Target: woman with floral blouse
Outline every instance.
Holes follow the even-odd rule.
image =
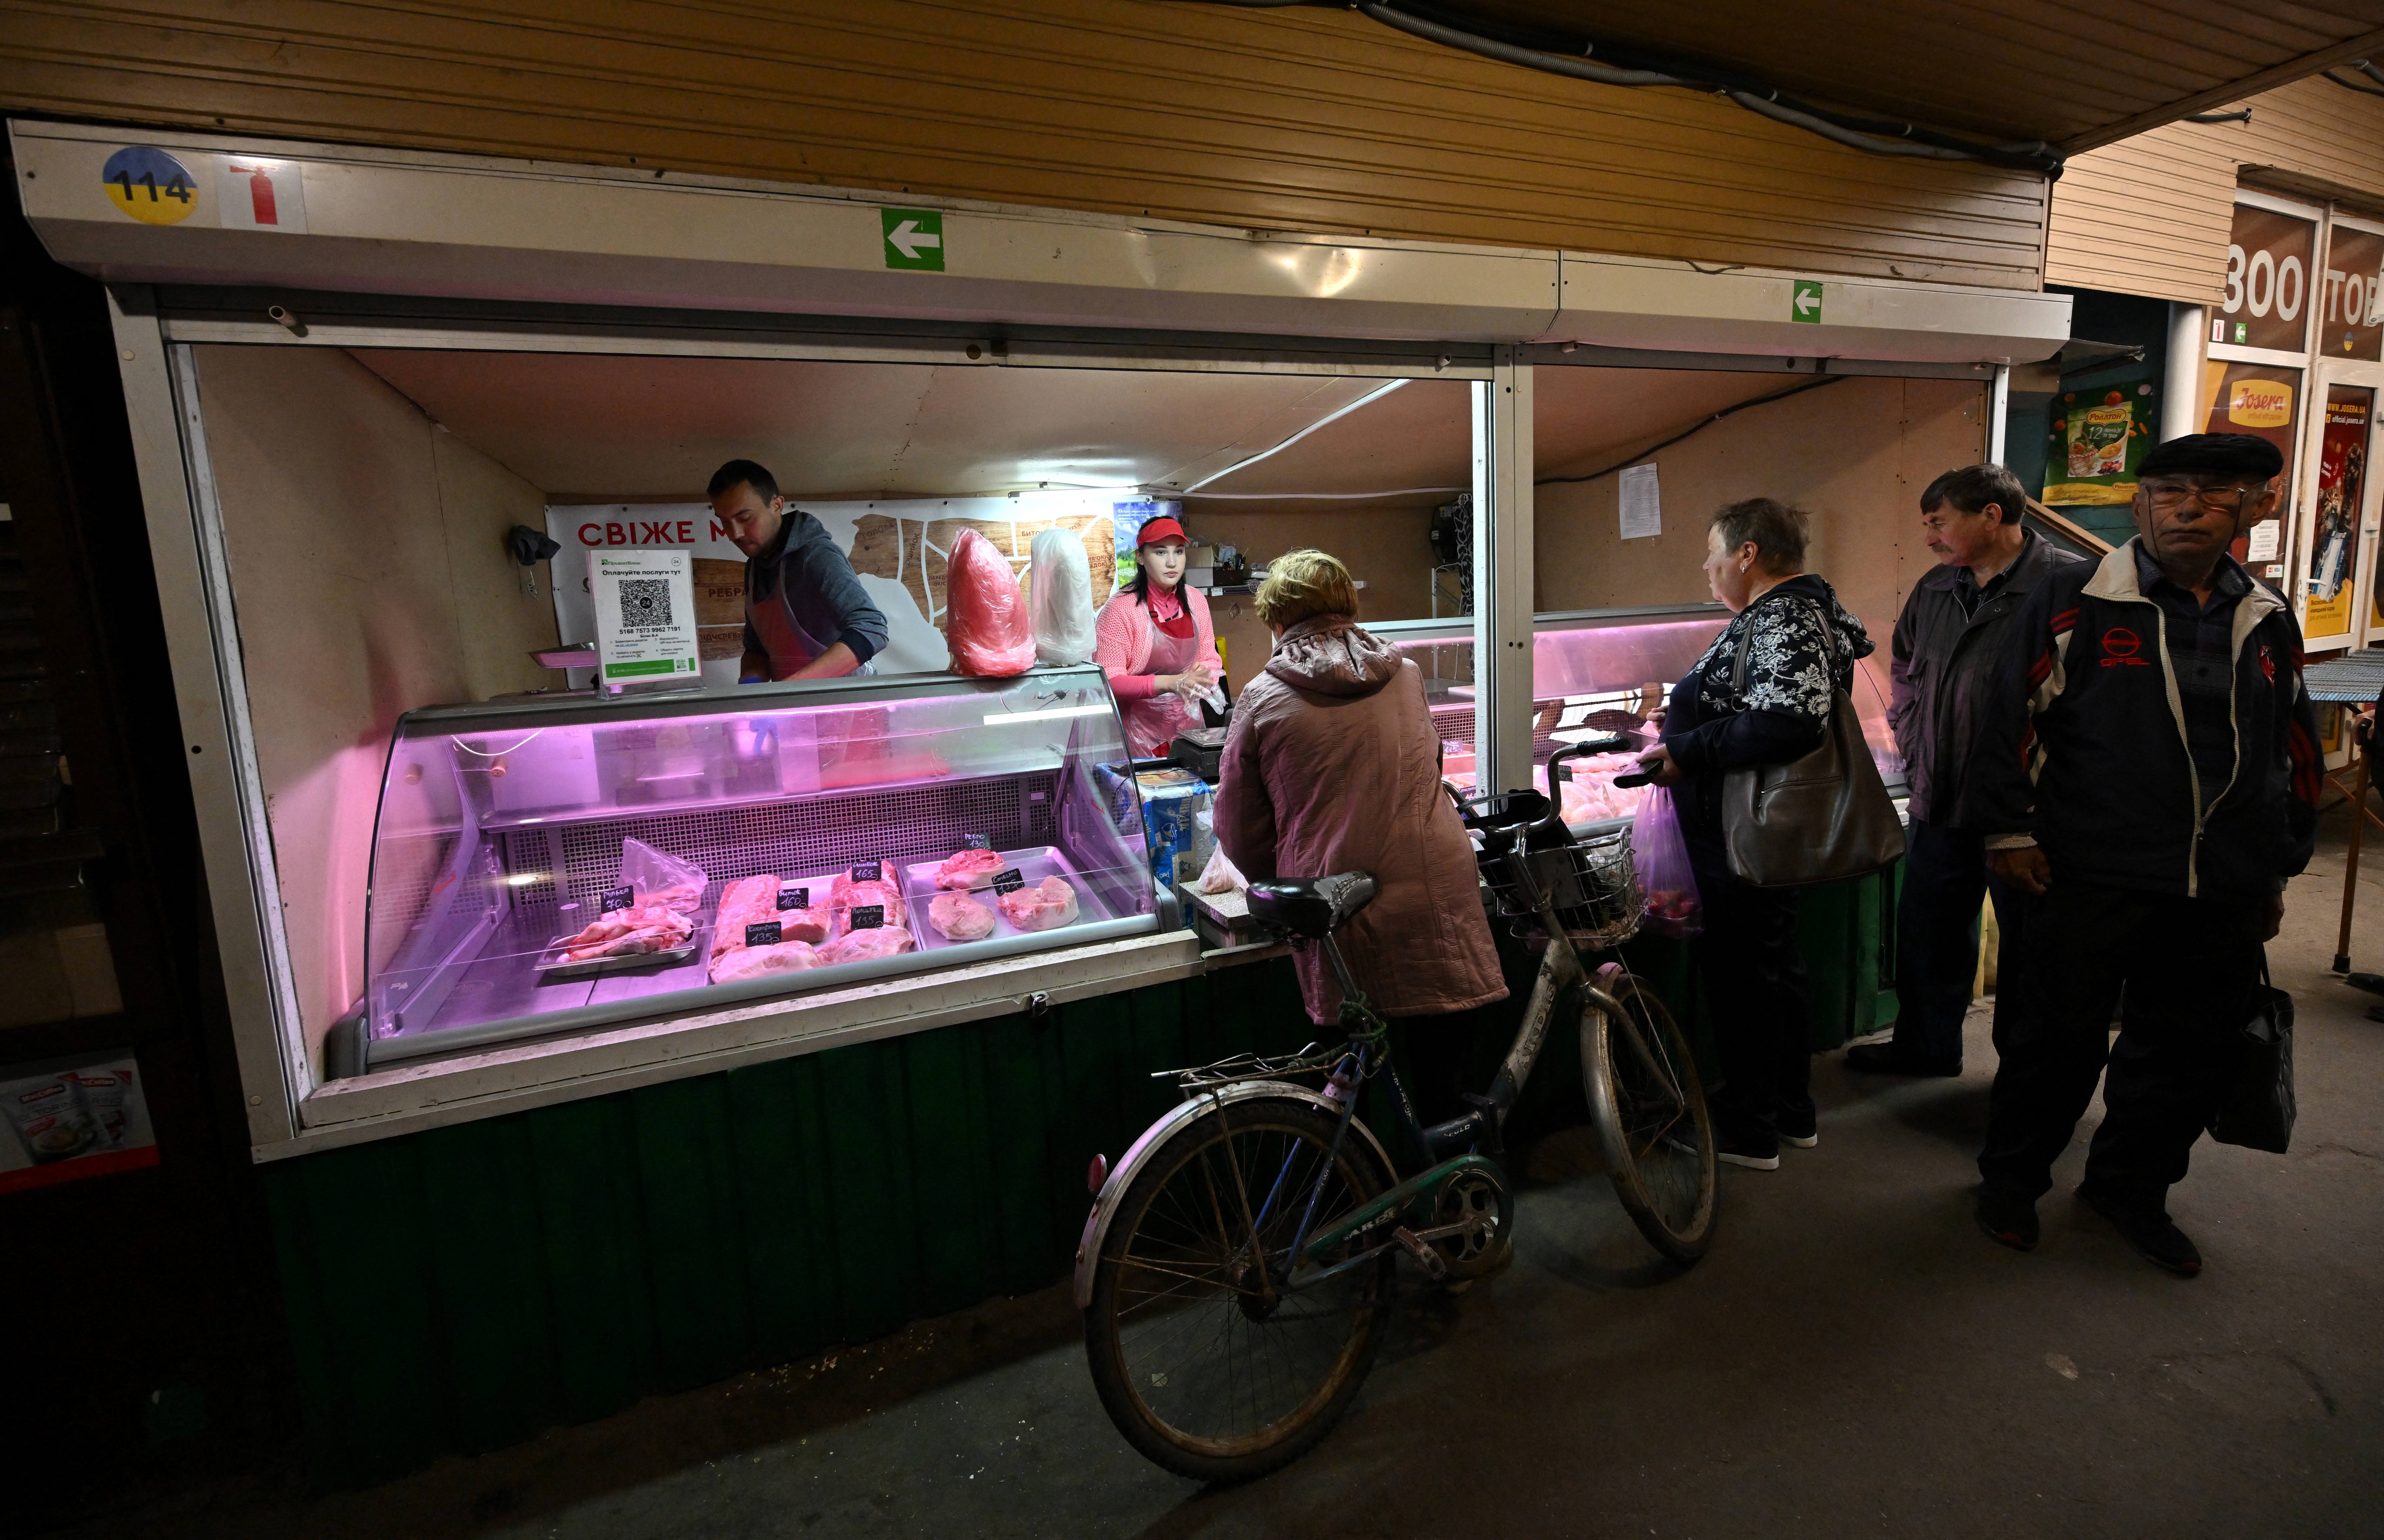
[[[1808,990],[1797,937],[1798,891],[1752,887],[1732,876],[1723,841],[1720,792],[1730,770],[1794,761],[1819,746],[1832,713],[1833,689],[1850,689],[1855,663],[1875,650],[1861,623],[1840,604],[1827,581],[1803,571],[1808,515],[1769,499],[1754,499],[1720,508],[1709,525],[1705,569],[1714,596],[1735,616],[1671,691],[1659,745],[1641,759],[1655,783],[1675,787],[1679,815],[1704,908],[1706,929],[1695,946],[1723,1077],[1713,1092],[1720,1159],[1760,1171],[1777,1169],[1781,1143],[1806,1149],[1819,1142],[1815,1109],[1809,1093],[1810,1034]],[[1743,689],[1733,683],[1742,652],[1746,661]]]

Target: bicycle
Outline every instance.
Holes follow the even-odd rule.
[[[1685,1264],[1702,1255],[1712,1235],[1717,1194],[1714,1133],[1692,1049],[1662,1002],[1617,959],[1590,971],[1581,954],[1617,948],[1636,932],[1645,909],[1626,831],[1577,842],[1548,797],[1530,790],[1466,798],[1450,789],[1466,826],[1480,837],[1479,869],[1497,913],[1546,950],[1515,1039],[1490,1087],[1459,1116],[1425,1128],[1388,1053],[1385,1023],[1367,1000],[1334,938],[1377,891],[1363,872],[1249,886],[1250,913],[1272,931],[1321,946],[1342,987],[1341,1045],[1271,1061],[1252,1054],[1160,1074],[1178,1079],[1186,1099],[1146,1131],[1111,1171],[1093,1167],[1099,1194],[1076,1257],[1074,1285],[1094,1384],[1111,1420],[1135,1448],[1171,1472],[1206,1482],[1243,1482],[1280,1468],[1315,1447],[1343,1414],[1371,1367],[1387,1315],[1400,1254],[1445,1286],[1488,1275],[1510,1256],[1512,1199],[1500,1155],[1502,1129],[1560,1011],[1577,1012],[1585,1089],[1607,1167],[1623,1206],[1658,1252]],[[1381,1074],[1409,1175],[1357,1112],[1361,1087]],[[1549,786],[1564,759],[1624,747],[1614,740],[1580,744],[1550,755]],[[1288,1077],[1322,1074],[1321,1089]]]

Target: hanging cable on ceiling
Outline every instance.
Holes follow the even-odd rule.
[[[1528,68],[1619,87],[1669,87],[1722,96],[1743,108],[1864,153],[1877,155],[1993,164],[2059,176],[2066,158],[2062,151],[2043,141],[1987,144],[1905,122],[1854,117],[1785,96],[1772,85],[1701,65],[1686,65],[1612,47],[1585,38],[1538,34],[1415,0],[1350,0],[1351,7],[1384,25],[1423,40]],[[1247,8],[1288,8],[1316,0],[1199,0]],[[1593,54],[1615,60],[1612,64],[1592,61]]]
[[[2361,93],[2384,96],[2384,89],[2379,89],[2379,85],[2384,85],[2384,72],[2368,59],[2347,61],[2345,68],[2358,72],[2379,84],[2370,84],[2347,79],[2330,69],[2322,72],[2324,79],[2345,89]]]
[[[1742,402],[1715,412],[1683,431],[1640,451],[1600,470],[1582,475],[1538,478],[1533,480],[1533,486],[1585,483],[1607,477],[1682,442],[1710,427],[1744,410],[1782,401],[1858,376],[1832,375],[1805,382],[1787,390]]]

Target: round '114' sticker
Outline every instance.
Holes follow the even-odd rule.
[[[121,213],[147,224],[169,225],[180,222],[196,209],[199,193],[197,183],[176,157],[158,147],[136,146],[117,150],[103,166],[103,180],[106,196]]]

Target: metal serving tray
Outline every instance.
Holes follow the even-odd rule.
[[[1009,923],[990,898],[990,881],[970,892],[989,895],[979,900],[994,913],[995,929],[985,940],[1028,935],[1048,935],[1085,924],[1115,917],[1057,847],[1046,846],[999,851],[1006,868],[1016,868],[1026,884],[1037,884],[1046,876],[1057,876],[1069,883],[1078,894],[1078,919],[1046,931],[1024,931]],[[934,879],[941,860],[909,863],[903,869],[903,887],[916,921],[913,933],[923,950],[982,943],[951,941],[937,931],[927,918],[927,902],[946,890],[937,887]]]
[[[542,951],[532,968],[541,980],[564,980],[682,963],[700,950],[710,927],[699,918],[687,944],[664,950],[620,955],[573,962],[564,959],[565,937],[553,939]]]

